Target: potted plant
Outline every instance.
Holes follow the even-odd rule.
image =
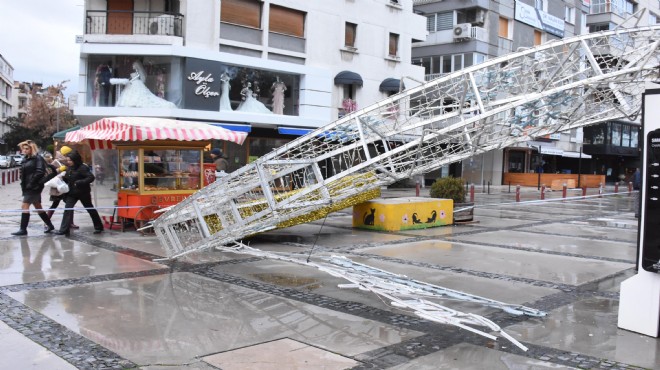
[[[439,178],[431,185],[430,193],[430,197],[435,198],[452,199],[454,203],[454,212],[453,214],[454,222],[458,222],[473,221],[473,209],[474,203],[465,202],[466,191],[462,178],[456,178],[449,176],[451,177]]]

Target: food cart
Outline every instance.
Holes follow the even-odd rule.
[[[224,140],[242,144],[248,133],[233,131],[203,123],[198,122],[146,117],[116,117],[101,119],[79,130],[67,133],[65,139],[66,143],[88,142],[91,150],[102,149],[117,149],[117,184],[116,215],[123,231],[126,220],[132,220],[138,230],[158,216],[155,212],[160,208],[174,205],[216,179],[214,169],[204,171],[203,150],[214,140]]]

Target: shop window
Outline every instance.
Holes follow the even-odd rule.
[[[611,140],[611,145],[616,146],[621,146],[622,128],[621,124],[616,123],[612,123],[611,128],[611,135],[612,133]]]
[[[631,127],[627,125],[624,125],[622,129],[622,141],[621,146],[626,147],[630,147],[630,139]]]
[[[87,79],[88,83],[88,89],[91,93],[87,95],[87,106],[117,106],[123,93],[130,89],[134,90],[143,85],[150,93],[159,99],[150,99],[149,101],[161,100],[163,104],[172,103],[178,107],[182,100],[182,95],[180,79],[181,69],[181,59],[165,56],[125,56],[91,55],[88,59]],[[135,75],[140,81],[134,80],[130,85],[137,85],[131,87],[128,82]],[[139,91],[146,94],[146,90],[140,87]],[[117,79],[110,82],[112,78]]]
[[[270,5],[269,28],[270,32],[279,33],[302,38],[304,37],[304,28],[305,14],[307,13],[297,10],[274,5]]]
[[[398,56],[398,53],[399,35],[394,33],[390,33],[389,36],[389,45],[388,54],[390,57],[394,57]]]
[[[525,152],[519,151],[508,151],[508,172],[517,173],[521,173],[525,172]]]
[[[630,146],[634,148],[637,148],[639,143],[638,142],[639,130],[636,128],[632,128],[631,131],[630,142]]]
[[[346,22],[345,25],[345,46],[348,47],[355,48],[356,36],[357,28],[357,24]]]
[[[253,138],[248,137],[249,146],[248,147],[249,152],[248,155],[248,162],[250,163],[254,161],[260,157],[284,145],[292,140],[289,139],[265,138],[254,137]]]
[[[230,23],[243,26],[260,29],[261,27],[261,2],[256,0],[221,0],[221,22]]]

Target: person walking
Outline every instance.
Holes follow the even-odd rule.
[[[32,204],[38,211],[38,215],[46,223],[45,233],[50,233],[54,228],[52,223],[44,211],[41,204],[41,193],[44,187],[42,180],[46,173],[46,162],[38,153],[37,145],[29,139],[18,144],[21,151],[25,158],[21,166],[20,172],[22,196],[23,196],[21,207],[22,211],[19,231],[10,234],[17,236],[22,236],[27,235],[27,227],[29,223],[30,215],[29,208]]]
[[[226,175],[228,168],[228,162],[225,155],[223,153],[219,148],[213,148],[210,153],[212,160],[216,167],[216,177],[222,176]]]
[[[45,182],[53,178],[62,172],[66,171],[66,166],[64,166],[60,160],[53,157],[49,152],[43,155],[47,166],[51,167],[52,174],[44,178]],[[50,197],[51,205],[47,213],[48,218],[51,219],[55,209],[58,207],[63,198],[63,195],[58,193],[55,188],[54,194],[51,187]]]
[[[88,165],[84,164],[80,155],[77,151],[74,150],[65,155],[67,159],[67,170],[63,179],[69,187],[69,192],[64,195],[65,209],[63,218],[59,230],[54,233],[58,235],[70,235],[70,230],[73,217],[73,208],[78,201],[85,207],[93,222],[95,235],[104,231],[103,223],[97,211],[93,206],[91,198],[91,184],[95,178]]]

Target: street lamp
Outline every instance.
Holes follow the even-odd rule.
[[[58,93],[54,100],[52,104],[52,107],[56,109],[56,132],[60,132],[60,109],[62,105],[61,96],[59,92]]]
[[[538,160],[537,164],[536,171],[538,175],[537,190],[540,190],[541,184],[541,177],[542,161],[541,146],[539,145],[534,145],[526,144],[531,148],[537,150],[537,160]]]

